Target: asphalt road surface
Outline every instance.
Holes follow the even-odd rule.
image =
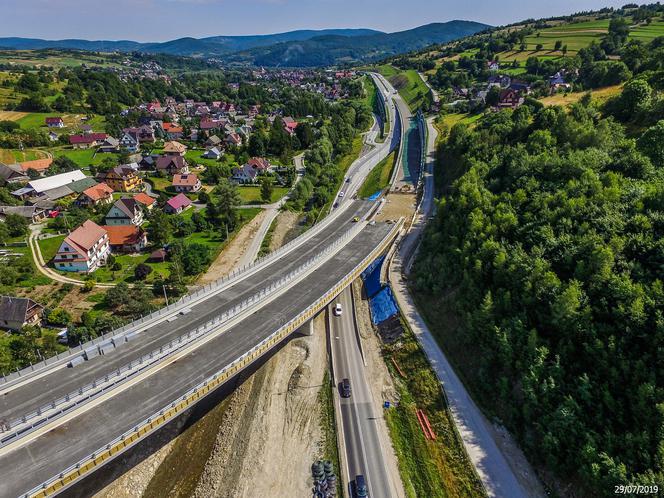
[[[358,343],[359,337],[356,328],[353,305],[350,289],[346,288],[328,307],[331,324],[331,348],[333,359],[335,380],[337,387],[336,395],[340,396],[339,384],[345,377],[350,380],[352,394],[350,398],[340,397],[341,418],[346,454],[347,469],[342,469],[347,473],[348,481],[353,481],[358,474],[363,474],[367,481],[370,498],[398,496],[393,490],[393,482],[388,474],[376,419],[384,415],[375,412],[369,385],[366,380],[364,363]],[[343,311],[341,316],[334,316],[333,309],[336,302],[341,303]]]
[[[363,232],[323,265],[294,287],[236,325],[177,361],[168,363],[138,384],[118,391],[110,400],[91,407],[75,418],[9,452],[0,452],[0,465],[3,477],[0,481],[0,497],[17,496],[51,477],[100,448],[119,435],[128,430],[215,373],[274,332],[279,326],[298,314],[334,285],[340,277],[351,271],[384,237],[393,225],[377,224],[366,227]]]

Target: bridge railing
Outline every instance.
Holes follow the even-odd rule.
[[[131,447],[197,402],[265,353],[314,316],[348,285],[379,255],[386,249],[401,229],[404,220],[401,218],[379,244],[352,270],[316,301],[265,339],[225,367],[155,413],[109,443],[60,473],[24,494],[22,498],[39,498],[46,497],[63,490],[79,479]]]
[[[2,376],[3,383],[7,385],[18,382],[44,370],[48,367],[64,364],[91,347],[107,342],[111,339],[119,340],[129,333],[140,331],[154,322],[176,313],[188,305],[192,305],[205,298],[217,293],[227,287],[230,283],[254,273],[277,260],[295,248],[303,244],[320,232],[335,219],[337,215],[332,214],[300,236],[267,255],[260,258],[249,264],[234,270],[229,274],[186,295],[171,304],[139,318],[114,330],[79,345],[40,362]]]
[[[204,324],[176,338],[154,350],[91,382],[64,396],[53,400],[34,411],[12,421],[0,421],[0,448],[37,429],[46,423],[100,396],[134,377],[139,373],[160,362],[172,354],[185,348],[195,341],[211,333],[273,294],[279,289],[300,276],[336,250],[359,232],[363,226],[358,225],[350,229],[319,253],[277,281],[264,288],[235,306],[230,310],[215,317]],[[113,349],[125,343],[124,339],[119,345],[108,339],[107,345]]]

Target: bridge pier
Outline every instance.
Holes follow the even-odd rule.
[[[315,316],[314,316],[299,328],[296,332],[298,334],[304,336],[313,336],[314,332],[314,322]]]

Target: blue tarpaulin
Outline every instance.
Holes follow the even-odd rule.
[[[382,264],[385,258],[383,255],[369,265],[366,270],[362,272],[361,276],[365,284],[366,293],[368,298],[371,298],[381,290],[380,276]]]
[[[373,323],[377,325],[398,313],[398,309],[390,288],[382,286],[380,280],[381,268],[386,256],[381,256],[369,265],[361,275],[365,285],[366,294],[370,301],[370,306]]]
[[[371,196],[366,200],[370,201],[374,201],[381,197],[382,193],[382,189]]]
[[[390,288],[389,287],[385,287],[370,300],[370,304],[372,319],[373,323],[377,325],[397,314],[398,310]]]

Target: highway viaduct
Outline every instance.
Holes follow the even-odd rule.
[[[391,100],[389,84],[381,81],[377,86],[384,94],[392,124],[389,136],[351,166],[345,197],[327,218],[282,251],[221,283],[202,290],[197,297],[186,299],[172,306],[165,312],[125,328],[111,341],[109,337],[0,385],[0,465],[3,477],[0,481],[0,497],[54,495],[88,475],[169,422],[268,352],[319,312],[377,257],[388,249],[401,230],[401,221],[392,224],[371,222],[378,204],[350,200],[370,170],[388,154],[399,140],[400,132],[394,122],[397,112]],[[83,351],[88,351],[89,360],[83,360]]]

